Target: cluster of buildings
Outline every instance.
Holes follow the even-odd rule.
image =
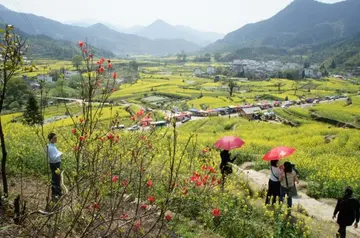
[[[196,68],[193,72],[193,76],[198,77],[200,77],[206,75],[215,75],[216,73],[216,68],[212,66],[208,66],[205,72],[201,70],[203,69],[199,68]]]

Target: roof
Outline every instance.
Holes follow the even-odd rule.
[[[254,114],[260,111],[261,111],[260,107],[253,107],[249,108],[244,108],[242,109],[245,114]]]

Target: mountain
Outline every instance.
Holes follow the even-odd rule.
[[[31,59],[36,58],[48,58],[62,60],[68,60],[72,58],[75,54],[82,54],[77,44],[73,42],[61,40],[55,40],[47,36],[43,35],[30,35],[16,28],[15,29],[15,33],[21,37],[22,39],[26,41],[26,44],[30,46],[25,55]],[[92,52],[99,57],[113,58],[115,56],[112,52],[97,48],[91,45],[90,45]],[[4,29],[5,26],[2,24],[0,24],[0,29]]]
[[[222,38],[224,35],[218,33],[210,32],[203,32],[184,26],[175,26],[168,23],[162,20],[156,20],[156,21],[140,30],[134,34],[152,39],[184,39],[191,42],[204,46],[217,40]]]
[[[280,47],[290,48],[305,45],[317,44],[345,37],[353,36],[360,31],[360,25],[357,23],[360,22],[360,0],[348,0],[332,4],[321,3],[314,0],[294,0],[291,4],[274,16],[267,20],[252,24],[249,24],[235,31],[228,34],[222,39],[207,47],[207,50],[220,52],[229,51],[246,47],[257,47],[261,46]]]
[[[93,45],[99,48],[111,51],[117,54],[151,54],[158,55],[178,53],[183,50],[187,52],[194,52],[200,49],[200,47],[194,43],[183,40],[167,40],[157,41],[135,35],[121,33],[109,28],[103,24],[99,23],[87,27],[83,27],[64,24],[53,20],[31,14],[19,13],[10,10],[0,5],[0,16],[8,23],[14,25],[21,30],[30,35],[45,35],[57,40],[65,40],[73,42],[87,39],[88,43]],[[163,48],[162,44],[168,46]]]
[[[129,34],[133,34],[138,31],[139,31],[144,28],[144,26],[138,25],[137,25],[130,27],[123,27],[116,24],[115,24],[103,22],[100,24],[103,24],[110,28],[119,32]],[[84,27],[88,27],[95,24],[99,23],[97,20],[93,19],[84,19],[80,20],[73,20],[65,21],[64,24],[68,24],[70,25]]]

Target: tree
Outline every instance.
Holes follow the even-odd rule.
[[[278,88],[278,92],[281,92],[281,87],[286,85],[282,83],[276,83],[278,84],[273,85]]]
[[[221,61],[221,57],[222,58],[220,53],[215,53],[214,55],[214,59],[217,61]]]
[[[330,67],[331,69],[335,69],[336,68],[336,64],[334,60],[332,60]]]
[[[139,65],[138,64],[136,60],[133,60],[129,62],[129,68],[133,71],[137,72],[138,70]]]
[[[28,100],[27,107],[26,105],[26,110],[23,115],[23,116],[25,120],[26,124],[33,126],[33,125],[40,124],[43,122],[43,118],[40,112],[38,103],[34,95],[32,94],[30,94]]]
[[[238,86],[236,80],[230,78],[226,78],[228,79],[225,79],[223,83],[228,86],[229,90],[229,96],[232,97],[233,95],[233,93],[236,87]]]
[[[23,54],[26,49],[25,45],[25,41],[21,40],[19,36],[14,33],[14,27],[11,25],[6,25],[4,30],[0,30],[1,35],[4,31],[4,36],[0,42],[0,113],[2,112],[7,91],[8,83],[16,74],[21,68],[23,60]],[[5,139],[2,122],[0,116],[0,137],[2,157],[1,164],[1,169],[3,188],[3,195],[5,198],[8,197],[8,186],[6,172],[7,153]]]
[[[300,89],[299,85],[300,84],[296,82],[296,83],[293,84],[294,93],[295,97],[297,95],[297,91]]]
[[[74,55],[72,59],[72,63],[73,65],[76,69],[77,70],[79,71],[79,67],[82,65],[83,61],[83,59],[81,55]]]

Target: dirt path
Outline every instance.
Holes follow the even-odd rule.
[[[299,191],[298,194],[299,196],[297,198],[293,198],[293,206],[295,207],[299,205],[306,211],[309,216],[319,220],[335,223],[335,222],[332,218],[334,207],[323,202],[317,200],[308,196],[303,192]],[[267,188],[267,184],[270,176],[265,173],[249,169],[243,168],[233,165],[238,169],[238,173],[243,175],[247,181],[249,181],[251,186],[259,191],[263,188]],[[352,234],[356,237],[360,237],[360,229],[356,229],[353,227],[347,227],[347,231]]]

